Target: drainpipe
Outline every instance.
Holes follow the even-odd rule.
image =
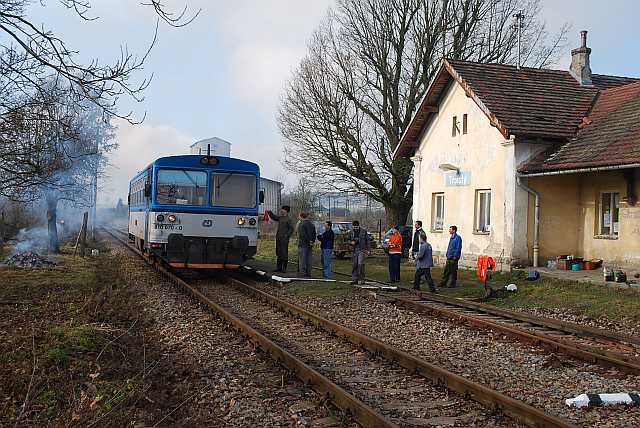
[[[517,184],[523,189],[535,197],[534,224],[533,256],[533,267],[539,267],[538,261],[539,257],[539,243],[540,221],[540,194],[539,192],[524,184],[521,180],[521,176],[517,174]]]

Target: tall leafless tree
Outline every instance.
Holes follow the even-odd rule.
[[[365,194],[384,205],[388,224],[404,224],[412,204],[411,162],[407,160],[393,160],[391,155],[398,144],[443,57],[484,62],[516,63],[517,34],[513,26],[513,15],[522,9],[527,18],[522,31],[522,63],[542,68],[557,60],[557,52],[565,40],[566,26],[554,37],[550,36],[540,18],[539,0],[338,0],[336,8],[330,12],[310,41],[308,55],[302,61],[285,90],[278,117],[279,127],[285,141],[285,166],[291,171],[302,175],[327,188],[355,191]]]

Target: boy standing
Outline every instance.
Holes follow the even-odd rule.
[[[419,239],[420,239],[419,249],[415,256],[416,260],[416,270],[413,287],[414,290],[420,290],[420,285],[421,277],[424,276],[431,292],[437,292],[435,285],[431,275],[431,267],[433,267],[432,247],[426,240],[426,236],[421,235]]]

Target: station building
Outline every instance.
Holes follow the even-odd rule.
[[[414,163],[413,218],[422,220],[435,254],[444,254],[449,240],[448,225],[456,224],[463,239],[463,263],[473,264],[479,255],[492,255],[502,270],[514,264],[544,266],[546,260],[562,255],[576,255],[588,259],[597,258],[622,266],[640,266],[640,206],[637,202],[640,180],[640,78],[592,74],[590,67],[590,54],[584,30],[581,34],[581,46],[572,51],[572,62],[569,70],[552,70],[450,60],[443,60],[411,122],[394,153],[394,157],[409,157]]]

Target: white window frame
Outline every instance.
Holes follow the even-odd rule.
[[[432,195],[432,200],[431,223],[431,232],[443,232],[444,228],[445,202],[445,192],[433,192]],[[441,213],[440,224],[437,223],[438,200],[441,200]]]
[[[476,189],[475,194],[474,232],[478,234],[489,234],[491,229],[491,189]],[[485,198],[485,206],[481,208],[481,195],[488,195],[488,198]]]
[[[620,220],[620,192],[612,190],[602,191],[599,193],[598,204],[598,235],[602,236],[617,237],[619,236]],[[605,195],[609,195],[609,203],[611,208],[609,226],[605,226],[605,215],[603,201]],[[618,214],[617,218],[618,230],[614,230],[613,210],[617,210]],[[618,204],[616,208],[615,204],[615,198],[617,194]],[[608,232],[604,230],[607,228]]]

